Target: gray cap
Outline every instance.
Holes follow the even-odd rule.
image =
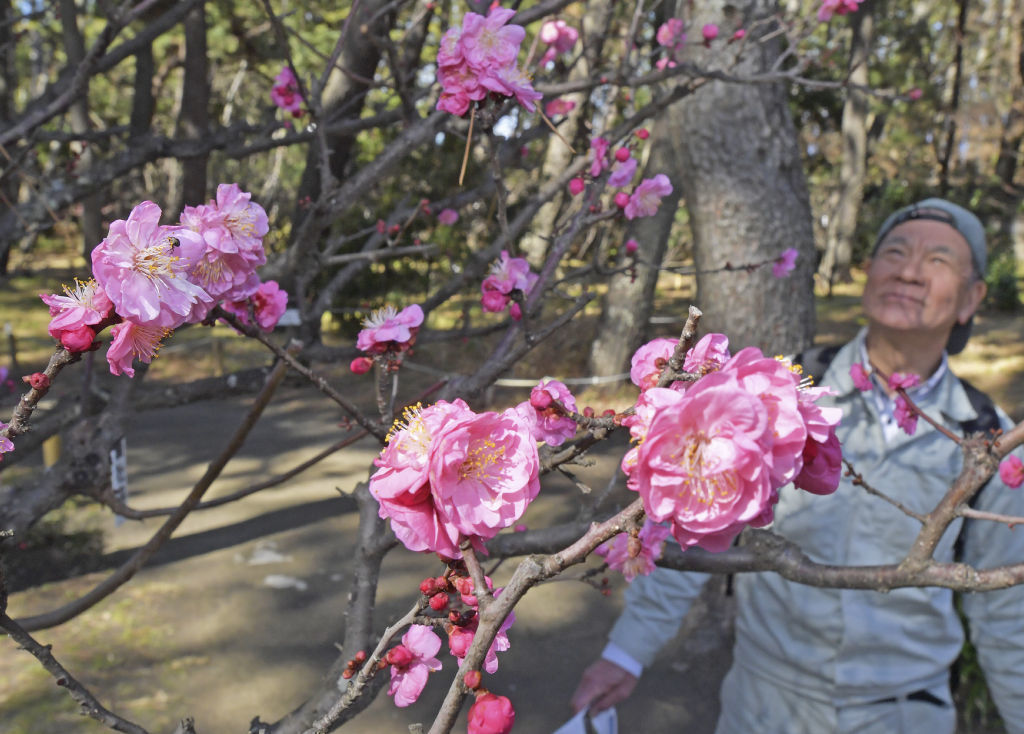
[[[940,198],[929,198],[898,210],[890,215],[882,224],[874,247],[875,251],[886,235],[899,224],[916,219],[924,219],[943,222],[957,230],[964,238],[969,246],[976,276],[983,278],[986,272],[987,262],[987,246],[984,227],[978,217],[961,206]],[[970,335],[973,317],[967,323],[954,325],[946,346],[948,354],[956,354],[963,350]]]

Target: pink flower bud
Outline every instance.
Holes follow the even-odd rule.
[[[482,676],[479,670],[473,670],[466,673],[463,679],[464,683],[468,689],[473,690],[477,689],[480,685]]]
[[[433,577],[427,577],[419,584],[419,589],[423,595],[431,596],[438,592],[438,585],[437,580]]]
[[[629,255],[633,255],[637,252],[638,248],[638,242],[634,239],[629,239],[625,244],[625,252]]]
[[[635,132],[636,137],[642,140],[648,139],[650,134],[646,128],[641,128]]]
[[[519,322],[522,318],[522,313],[520,305],[514,302],[509,306],[509,314],[512,319]]]
[[[621,209],[624,209],[629,203],[629,194],[621,191],[615,194],[614,201],[615,205]]]
[[[538,410],[545,410],[550,406],[553,400],[552,396],[547,392],[543,390],[537,390],[531,393],[530,402],[531,406]]]
[[[447,608],[449,601],[449,597],[447,593],[440,592],[433,595],[429,601],[429,606],[435,611],[442,611]]]
[[[1003,482],[1011,489],[1018,489],[1024,482],[1024,463],[1015,455],[1010,454],[1000,463],[998,473]]]
[[[95,336],[93,329],[88,326],[83,326],[77,329],[73,329],[62,331],[60,338],[61,344],[69,351],[75,353],[87,351],[93,343]]]
[[[354,374],[361,375],[367,373],[372,368],[373,362],[369,357],[357,357],[350,362],[350,369]]]
[[[923,95],[923,91],[919,88],[913,88],[908,92],[908,96],[910,100],[914,100],[915,101],[920,99]]]
[[[379,234],[385,234],[387,230],[387,226],[386,222],[382,219],[378,219],[376,223],[376,229]]]
[[[496,290],[483,292],[481,299],[483,311],[497,313],[503,311],[509,300],[508,296]]]
[[[414,656],[410,650],[403,645],[401,643],[387,652],[385,659],[387,663],[401,668],[409,665],[412,661]]]
[[[515,720],[515,712],[509,699],[503,696],[498,696],[489,692],[478,696],[476,700],[469,710],[467,734],[508,734],[511,730]]]
[[[712,23],[708,23],[703,26],[702,31],[702,35],[705,43],[707,44],[716,39],[719,33],[719,29],[717,25]]]
[[[50,384],[50,380],[48,376],[39,372],[37,372],[30,375],[23,376],[23,381],[28,384],[34,389],[39,389],[44,390],[49,388]]]
[[[732,37],[732,41],[738,41],[744,39],[746,34],[746,30],[741,28],[735,31]]]
[[[616,160],[620,162],[624,162],[631,157],[631,152],[628,148],[624,147],[619,147],[615,152],[614,156]]]
[[[585,183],[583,179],[579,177],[575,177],[569,181],[569,191],[572,196],[577,196],[585,189]]]

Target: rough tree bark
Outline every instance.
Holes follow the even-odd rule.
[[[12,97],[16,88],[15,57],[15,38],[12,32],[14,15],[13,9],[9,0],[0,0],[0,128],[6,127],[14,117],[14,107]],[[18,186],[16,177],[8,164],[6,152],[0,148],[0,216],[0,221],[16,202]],[[0,276],[6,275],[8,267],[11,242],[0,240]]]
[[[682,168],[677,178],[688,207],[694,242],[699,305],[706,314],[701,324],[705,330],[728,333],[733,349],[753,344],[770,353],[799,351],[811,342],[814,331],[814,307],[811,277],[814,248],[810,204],[794,126],[787,103],[787,90],[783,84],[747,85],[713,82],[683,100],[679,134]],[[743,48],[734,70],[749,73],[766,69],[780,53],[779,40],[766,38],[774,28],[754,22],[769,17],[779,9],[774,0],[747,0],[733,3],[718,0],[701,4],[689,27],[700,28],[704,23],[716,22],[725,38],[740,26],[753,30],[746,45],[715,52],[724,55]],[[800,253],[796,269],[787,279],[774,279],[770,268],[762,267],[751,273],[720,270],[729,265],[740,266],[778,256],[789,247]],[[692,43],[690,52],[699,56],[705,49]]]
[[[210,91],[208,66],[206,12],[204,3],[200,2],[197,6],[191,9],[184,19],[185,50],[182,86],[183,103],[181,107],[179,126],[182,136],[187,139],[202,139],[209,131],[209,113]],[[198,205],[205,202],[207,195],[207,174],[208,154],[204,153],[196,156],[184,158],[181,163],[182,169],[181,184],[178,205],[167,207],[173,217],[186,205]]]
[[[873,42],[874,0],[868,0],[859,6],[858,12],[848,15],[851,30],[850,53],[848,79],[850,83],[843,108],[841,130],[843,144],[838,197],[836,205],[828,224],[825,252],[818,271],[831,293],[833,283],[849,281],[853,252],[854,237],[862,203],[867,160],[868,124],[868,96],[862,88],[868,85],[869,59]]]

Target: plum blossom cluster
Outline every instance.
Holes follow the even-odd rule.
[[[613,201],[628,220],[655,215],[663,197],[670,195],[673,191],[672,185],[666,174],[657,174],[653,177],[644,179],[634,187],[632,185],[639,163],[628,146],[621,146],[610,153],[610,144],[607,139],[598,136],[591,139],[589,176],[594,180],[607,171],[608,175],[606,185],[613,189],[622,189],[614,194]],[[585,191],[586,181],[578,176],[569,182],[569,190],[574,197]],[[647,138],[647,130],[637,131],[636,137],[642,140]]]
[[[437,108],[459,116],[466,114],[471,103],[485,100],[490,95],[513,98],[531,112],[535,110],[535,102],[543,96],[534,90],[528,75],[517,65],[517,58],[525,32],[524,27],[507,22],[515,15],[515,11],[494,5],[486,17],[469,11],[463,17],[462,26],[450,28],[442,38],[437,56],[437,76],[442,88]]]
[[[661,556],[664,543],[671,532],[669,525],[654,523],[648,518],[638,533],[621,533],[597,547],[594,552],[604,557],[609,568],[621,572],[628,582],[632,582],[637,575],[649,575],[654,569],[656,560]]]
[[[549,45],[540,61],[540,65],[544,66],[550,62],[554,61],[557,56],[569,53],[575,46],[579,37],[579,32],[562,19],[549,20],[542,24],[539,34],[539,40]]]
[[[725,335],[709,333],[688,352],[683,365],[694,381],[681,380],[666,388],[656,387],[659,364],[666,364],[675,346],[670,340],[659,340],[640,349],[630,374],[642,390],[633,415],[622,420],[637,443],[621,461],[631,489],[640,493],[648,519],[665,524],[683,548],[698,545],[714,552],[726,549],[745,526],[763,527],[771,522],[779,491],[786,483],[819,495],[834,492],[840,478],[841,452],[835,432],[842,410],[817,404],[830,390],[803,386],[799,368],[779,358],[768,358],[751,346],[731,356]],[[628,547],[624,558],[632,560],[635,573],[646,567],[643,548],[656,546],[657,534],[649,529],[646,537]],[[609,547],[608,556],[615,552],[616,543]]]
[[[395,424],[379,457],[374,462],[378,468],[369,481],[369,492],[378,500],[380,517],[390,518],[393,532],[406,547],[414,551],[433,551],[448,559],[461,558],[460,544],[467,541],[484,551],[483,542],[515,523],[540,491],[538,447],[529,427],[515,408],[500,412],[475,413],[459,398],[453,402],[440,401],[424,408],[418,406],[405,410],[403,418]]]
[[[511,318],[518,321],[522,318],[521,306],[516,299],[529,295],[537,281],[539,276],[531,271],[526,259],[510,257],[507,251],[502,250],[499,261],[492,265],[490,273],[481,284],[482,295],[481,299],[483,311],[498,313],[508,308]]]
[[[817,13],[817,19],[822,22],[828,22],[835,15],[845,15],[857,11],[862,0],[822,0],[822,3]]]
[[[668,68],[675,68],[687,39],[686,26],[684,21],[679,18],[669,18],[656,30],[655,41],[665,50],[664,55],[655,62],[655,66],[659,71]],[[719,38],[720,32],[719,26],[713,23],[706,23],[700,29],[701,40],[704,46],[710,48],[712,42]],[[747,32],[743,29],[737,29],[731,37],[729,43],[743,39]]]
[[[912,406],[902,391],[920,385],[920,377],[915,374],[906,374],[896,373],[889,377],[888,384],[890,391],[897,392],[894,402],[893,411],[893,416],[898,426],[909,435],[913,435],[916,431],[918,416],[916,409]]]
[[[63,288],[64,294],[39,294],[50,310],[49,333],[71,352],[82,352],[98,347],[95,338],[104,329],[111,326],[111,341],[106,355],[112,374],[134,376],[133,360],[149,363],[155,357],[164,338],[182,324],[204,322],[218,303],[248,323],[251,314],[262,330],[273,329],[285,309],[288,297],[273,280],[262,283],[255,270],[266,262],[262,238],[268,231],[266,212],[235,184],[220,184],[215,199],[199,207],[186,207],[176,225],[160,225],[161,208],[148,200],[135,207],[126,220],[113,221],[106,238],[91,251],[92,278]]]
[[[303,99],[299,91],[298,81],[290,67],[285,65],[275,78],[275,83],[272,87],[270,93],[273,103],[282,110],[289,113],[296,118],[301,117],[303,113],[302,107]]]
[[[416,303],[397,311],[394,306],[389,305],[374,312],[363,322],[364,327],[357,336],[357,347],[372,357],[357,357],[350,364],[350,370],[356,374],[364,374],[369,371],[373,364],[373,359],[378,359],[391,370],[397,369],[403,353],[411,349],[424,319],[422,308]]]

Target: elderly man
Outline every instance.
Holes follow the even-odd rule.
[[[818,734],[835,733],[952,734],[957,720],[949,689],[949,668],[960,652],[964,637],[950,591],[939,588],[906,588],[885,592],[806,587],[768,573],[736,576],[738,610],[733,665],[723,683],[717,734]],[[917,373],[922,383],[908,392],[919,408],[955,432],[1012,424],[984,395],[952,375],[946,354],[961,351],[968,338],[973,316],[985,294],[986,243],[981,222],[967,210],[941,199],[929,199],[893,213],[883,224],[871,259],[862,304],[868,324],[852,342],[826,355],[820,368],[807,364],[836,394],[830,399],[844,411],[838,433],[845,455],[868,483],[921,514],[933,508],[962,468],[960,447],[922,420],[910,436],[897,426],[887,377],[895,373]],[[830,497],[783,490],[771,530],[798,543],[813,561],[850,566],[897,563],[904,557],[920,526],[916,521],[845,479]],[[587,668],[572,700],[573,708],[599,711],[627,698],[661,646],[672,637],[707,575],[661,569],[637,579],[626,592],[626,608],[614,627],[602,658]],[[1010,732],[1024,733],[1024,586],[1001,591],[964,595],[964,609],[990,688]],[[962,559],[980,569],[1024,560],[1024,531],[991,522],[957,520],[944,536],[934,557],[942,561],[954,560],[954,546],[962,546]],[[977,508],[1017,516],[1024,515],[1024,495],[1009,490],[997,477],[978,495]],[[870,371],[871,389],[857,389],[850,373],[855,366]]]

